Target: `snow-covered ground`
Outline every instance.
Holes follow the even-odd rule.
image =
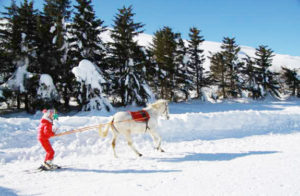
[[[127,145],[123,136],[117,142],[116,151],[120,158],[114,158],[110,143],[111,133],[104,139],[99,137],[97,130],[92,130],[80,133],[53,138],[52,142],[56,152],[55,164],[63,165],[64,169],[50,172],[34,172],[43,160],[44,152],[36,139],[37,127],[42,114],[38,113],[32,116],[22,113],[0,117],[0,195],[119,195],[161,195],[165,196],[184,195],[300,195],[300,99],[285,101],[270,101],[257,102],[240,100],[240,102],[208,103],[194,102],[170,104],[171,120],[160,120],[159,132],[163,139],[162,146],[166,152],[162,153],[154,150],[150,136],[146,134],[134,136],[134,144],[144,156],[138,158]],[[109,114],[103,114],[93,112],[60,117],[61,131],[108,122]],[[124,108],[123,110],[135,110],[140,108]]]

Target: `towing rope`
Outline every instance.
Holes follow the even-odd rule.
[[[75,129],[68,131],[67,131],[60,133],[54,135],[53,137],[59,137],[65,135],[67,135],[75,133],[82,132],[97,128],[99,129],[99,135],[101,135],[102,128],[104,125],[111,124],[126,122],[131,121],[135,121],[140,120],[147,119],[147,117],[143,117],[143,118],[134,119],[130,119],[121,121],[114,122],[102,123],[97,125],[89,126],[81,128]]]

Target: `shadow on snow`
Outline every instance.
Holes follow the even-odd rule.
[[[183,157],[175,158],[160,159],[159,161],[164,162],[177,162],[196,161],[229,161],[238,158],[253,155],[261,155],[278,153],[278,151],[249,151],[251,152],[241,153],[195,153],[189,154]]]
[[[63,171],[78,172],[82,172],[103,173],[121,174],[126,174],[130,173],[139,174],[158,173],[168,173],[177,172],[181,172],[181,170],[145,170],[143,169],[139,170],[133,169],[115,170],[101,170],[93,169],[75,168],[64,168],[55,171]]]
[[[7,196],[17,196],[16,190],[15,192],[14,190],[3,187],[0,186],[0,195]]]

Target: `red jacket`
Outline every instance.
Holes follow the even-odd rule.
[[[38,131],[38,139],[41,140],[41,139],[43,140],[47,140],[51,137],[55,135],[55,134],[52,129],[52,124],[49,120],[45,119],[42,119],[39,126]]]

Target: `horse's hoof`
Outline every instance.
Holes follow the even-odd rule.
[[[155,149],[161,152],[166,152],[164,150],[160,148],[157,148]]]

